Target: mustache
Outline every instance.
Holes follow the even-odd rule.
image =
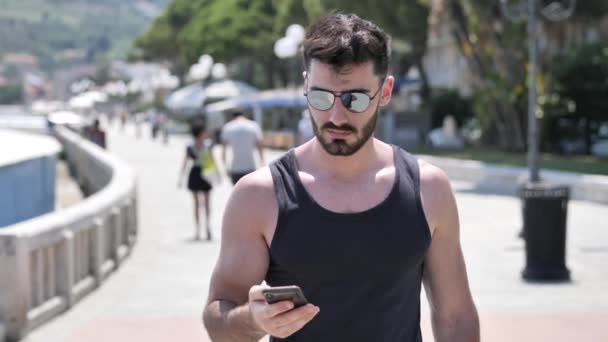
[[[327,122],[320,128],[325,129],[331,129],[338,130],[347,131],[351,132],[356,133],[356,128],[350,125],[346,124],[339,126],[336,125],[331,122]]]

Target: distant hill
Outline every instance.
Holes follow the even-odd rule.
[[[0,0],[0,62],[5,54],[15,52],[32,54],[37,57],[42,69],[51,70],[78,61],[86,63],[94,62],[98,57],[107,56],[114,58],[125,58],[133,40],[148,28],[155,17],[159,15],[170,0]]]

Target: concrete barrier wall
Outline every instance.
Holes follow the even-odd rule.
[[[528,170],[522,167],[500,166],[477,161],[442,158],[425,155],[417,156],[443,169],[452,180],[460,180],[470,182],[477,185],[481,190],[510,195],[517,195],[518,187],[528,178]],[[543,181],[555,184],[570,186],[571,199],[589,201],[608,205],[608,176],[591,175],[568,172],[541,170],[540,174]]]
[[[60,147],[54,139],[48,137],[9,130],[0,130],[0,228],[53,211],[55,206],[56,155],[60,152]]]
[[[16,164],[0,167],[0,228],[53,211],[55,206],[55,184],[56,174],[55,170],[56,158],[54,155],[21,162]]]
[[[101,284],[129,253],[137,237],[137,204],[135,175],[131,168],[73,132],[63,128],[57,128],[57,136],[64,148],[66,157],[78,180],[92,195],[77,205],[10,226],[0,230],[0,319],[0,330],[5,329],[7,339],[20,339],[30,330],[68,309],[82,298]]]

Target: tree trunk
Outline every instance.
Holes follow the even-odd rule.
[[[421,84],[420,93],[423,102],[427,102],[430,98],[431,94],[431,89],[429,83],[428,76],[425,69],[423,62],[423,54],[416,54],[414,62],[419,71]]]
[[[509,128],[510,139],[509,150],[520,151],[525,151],[525,141],[522,124],[520,117],[517,111],[513,106],[505,105],[504,112],[505,110],[505,116],[508,122]]]
[[[282,60],[277,63],[277,68],[276,68],[280,82],[280,87],[287,87],[289,83],[289,76],[287,64],[284,60]]]
[[[275,67],[273,61],[270,59],[268,59],[263,62],[263,66],[265,73],[266,80],[268,88],[273,89],[276,87],[275,76],[274,78],[275,72]]]
[[[466,13],[460,0],[446,0],[450,2],[448,7],[452,21],[452,35],[456,41],[462,54],[467,60],[473,76],[474,88],[481,89],[488,87],[500,87],[506,89],[500,92],[498,97],[493,96],[489,99],[492,104],[491,108],[495,108],[495,115],[494,119],[498,133],[500,146],[505,149],[521,151],[525,149],[525,141],[522,122],[518,110],[509,100],[509,91],[515,87],[519,82],[517,78],[518,66],[517,60],[501,47],[500,37],[495,34],[485,35],[483,43],[476,43],[470,40],[471,35],[468,29]],[[485,50],[490,45],[495,51],[492,57],[486,57]],[[480,36],[489,30],[480,31]],[[496,83],[492,84],[491,79],[497,79]]]
[[[255,62],[251,60],[249,60],[244,62],[244,69],[245,67],[244,74],[244,81],[249,84],[253,84],[254,83],[255,69]]]
[[[592,153],[591,150],[591,143],[592,145],[591,138],[591,123],[589,117],[583,118],[584,122],[585,122],[584,127],[584,133],[585,153],[586,155],[590,155]]]
[[[503,110],[500,104],[496,101],[494,101],[494,106],[496,110],[496,114],[494,118],[498,132],[499,146],[503,149],[509,149],[509,130],[506,123],[504,119]]]

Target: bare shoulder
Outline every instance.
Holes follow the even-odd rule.
[[[278,213],[278,208],[272,176],[269,167],[265,166],[241,178],[234,188],[229,199],[224,215],[224,220],[230,222],[238,220],[240,224],[233,226],[238,226],[240,230],[248,228],[252,229],[259,233],[267,235],[269,229],[274,227]],[[225,225],[229,230],[230,225]]]
[[[269,195],[274,195],[274,188],[270,167],[266,166],[261,168],[242,177],[236,185],[234,189],[234,193],[238,193],[241,195]]]
[[[418,159],[419,172],[420,176],[420,181],[421,187],[427,188],[433,190],[433,192],[438,191],[443,191],[450,190],[450,183],[447,174],[440,168],[422,159]]]
[[[432,235],[435,231],[438,226],[446,226],[445,221],[451,220],[456,210],[455,200],[447,174],[440,168],[422,159],[418,159],[420,179],[420,192],[424,211]]]

